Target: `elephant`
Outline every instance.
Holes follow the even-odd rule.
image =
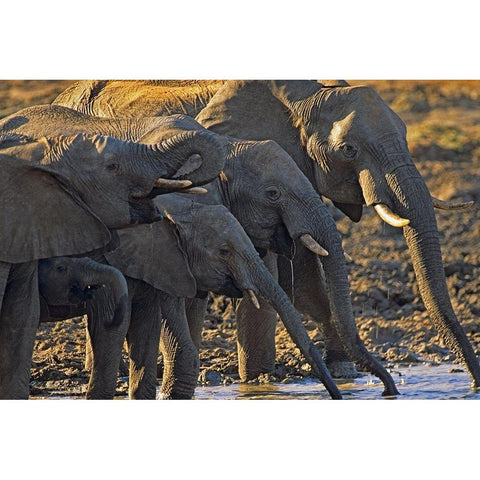
[[[220,81],[194,81],[156,80],[133,81],[117,80],[111,81],[99,80],[88,80],[76,82],[59,94],[52,103],[65,106],[94,116],[118,118],[123,117],[149,117],[174,114],[179,113],[194,117],[208,102],[224,82]]]
[[[242,227],[226,208],[220,205],[204,205],[176,195],[164,195],[162,199],[156,198],[154,203],[164,212],[165,218],[155,223],[119,230],[119,246],[114,250],[102,254],[102,261],[112,266],[101,266],[122,272],[127,279],[129,296],[127,310],[130,315],[130,324],[126,335],[130,360],[129,398],[140,399],[155,399],[158,348],[160,343],[165,365],[162,387],[163,398],[192,398],[199,372],[198,351],[191,338],[185,310],[185,299],[205,295],[209,291],[236,297],[247,295],[258,305],[257,294],[265,297],[279,313],[289,333],[317,375],[325,385],[332,398],[340,399],[341,395],[319,353],[303,327],[300,316],[276,281],[271,276]],[[70,275],[58,271],[58,265],[64,266],[65,259],[48,260],[41,270],[41,292],[53,291],[66,302],[63,312],[71,313],[68,302],[83,300],[84,288],[78,296],[77,283],[89,284],[94,269],[91,259],[85,259],[88,270],[80,261]],[[123,335],[109,336],[108,353],[102,351],[106,344],[100,342],[98,336],[90,335],[93,354],[101,358],[111,357],[111,349],[122,350]],[[93,299],[87,303],[94,306],[89,311],[89,332],[92,325],[105,326],[104,313],[109,310],[103,304],[108,301],[107,297]],[[115,379],[119,363],[105,362],[97,374],[102,378]],[[103,391],[103,399],[113,395],[115,383],[112,390]],[[62,310],[57,308],[55,316],[61,318]],[[72,291],[73,282],[76,295],[64,294]],[[47,302],[56,297],[45,294]],[[74,310],[76,314],[86,313],[82,310]],[[87,398],[93,398],[87,391]]]
[[[92,360],[91,373],[86,395],[87,399],[113,398],[115,392],[116,378],[121,358],[121,348],[128,329],[128,284],[122,273],[113,267],[95,261],[87,257],[76,258],[68,257],[58,257],[39,260],[38,272],[40,303],[40,322],[58,321],[78,316],[87,315],[88,320],[87,329],[94,349],[91,353]]]
[[[370,355],[359,338],[351,305],[349,286],[341,241],[333,220],[322,200],[288,154],[275,141],[245,141],[225,137],[226,165],[219,178],[207,185],[209,191],[200,202],[211,204],[224,204],[237,218],[257,249],[265,256],[268,251],[291,257],[294,249],[299,256],[321,270],[317,255],[321,256],[328,286],[323,286],[325,296],[327,288],[331,291],[333,318],[327,337],[340,336],[342,344],[356,363],[380,378],[385,385],[384,395],[394,395],[398,393],[392,378],[383,366]],[[205,131],[204,127],[186,115],[174,115],[166,117],[115,119],[97,118],[57,105],[44,105],[24,109],[0,122],[0,133],[37,136],[40,129],[47,129],[53,133],[65,132],[73,134],[79,131],[114,134],[147,144],[159,142],[166,136],[176,135],[189,131]],[[261,310],[268,310],[270,322],[255,322],[258,313],[241,305],[239,311],[239,354],[240,376],[244,381],[254,378],[264,371],[272,371],[275,365],[274,333],[277,313],[267,304]],[[206,307],[205,299],[192,302],[189,311],[189,325],[197,324],[194,340],[198,347],[200,326]],[[264,346],[250,340],[259,336],[269,338],[269,344]],[[335,366],[336,356],[330,351],[327,357],[327,364]],[[276,270],[275,260],[267,258],[272,270]],[[252,304],[248,298],[242,304]],[[303,297],[295,295],[299,303]],[[242,320],[247,316],[251,321]]]
[[[110,230],[128,226],[134,223],[156,221],[158,216],[151,198],[158,194],[208,182],[218,174],[223,165],[224,154],[222,145],[215,135],[192,131],[154,146],[148,146],[97,135],[79,135],[64,137],[30,139],[23,136],[3,134],[0,140],[0,161],[2,165],[0,204],[0,308],[0,398],[28,399],[31,358],[36,329],[39,320],[38,259],[82,254],[108,248],[114,243],[115,237]]]
[[[434,326],[445,343],[463,365],[471,378],[472,389],[480,387],[480,367],[474,351],[454,312],[446,284],[434,207],[445,209],[466,208],[470,204],[444,202],[431,196],[425,183],[412,160],[406,139],[406,126],[401,119],[372,88],[364,86],[350,86],[346,81],[253,80],[249,81],[228,81],[218,88],[205,105],[204,101],[200,102],[196,120],[208,129],[220,134],[251,140],[274,140],[289,153],[319,194],[328,198],[354,222],[360,221],[364,205],[374,208],[383,221],[402,230],[411,256],[420,294]],[[300,256],[294,262],[294,297],[303,299],[296,305],[300,310],[318,322],[324,322],[326,332],[335,332],[328,325],[332,320],[321,273],[313,262],[307,261]],[[136,112],[143,106],[155,103],[158,111],[166,102],[161,97],[130,99],[129,105],[125,102],[122,110],[111,111],[116,115],[125,115],[125,110]],[[349,360],[337,335],[333,334],[327,340],[328,349],[340,360]],[[109,82],[92,91],[87,103],[91,113],[95,112],[97,100]],[[288,284],[290,278],[289,267],[280,257],[278,264],[281,285]],[[186,86],[181,94],[177,94],[182,103],[195,104],[195,92],[190,97]],[[75,108],[75,104],[60,94],[54,102]],[[249,305],[243,321],[248,322],[253,308]],[[78,99],[84,87],[81,82],[76,86]],[[129,88],[132,93],[136,87],[132,84]],[[126,85],[122,95],[127,95]]]

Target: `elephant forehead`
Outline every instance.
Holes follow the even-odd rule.
[[[198,212],[195,219],[195,224],[199,227],[195,227],[199,232],[203,232],[206,234],[214,234],[220,239],[226,240],[233,236],[237,238],[248,238],[243,228],[236,218],[223,206],[217,205],[219,206],[203,206]]]
[[[279,177],[284,173],[294,173],[299,170],[295,162],[289,154],[277,143],[271,140],[264,141],[249,141],[235,142],[233,152],[229,155],[240,162],[244,168],[254,173],[259,179],[263,179],[265,173],[271,171],[276,172]]]

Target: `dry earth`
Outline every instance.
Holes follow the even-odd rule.
[[[453,213],[437,211],[447,281],[454,308],[476,351],[480,353],[480,81],[369,81],[352,81],[352,84],[371,84],[389,104],[407,123],[409,144],[414,160],[434,196],[447,200],[476,200],[474,207],[466,211]],[[353,303],[360,334],[370,351],[388,364],[427,362],[436,363],[455,360],[432,328],[419,296],[407,248],[401,232],[388,227],[370,210],[366,210],[362,222],[354,224],[344,217],[338,223],[346,249],[355,260],[349,267]],[[84,393],[88,375],[83,369],[85,319],[78,318],[56,324],[42,324],[38,331],[32,366],[32,395],[70,395]],[[238,381],[234,303],[229,298],[212,298],[203,336],[200,383],[216,383]],[[37,81],[0,81],[0,117],[29,105],[51,102],[71,81]],[[277,368],[274,376],[266,376],[258,381],[293,381],[310,375],[310,371],[279,322],[277,329]],[[323,346],[321,334],[313,324],[305,322],[310,335],[319,347]],[[118,395],[126,394],[126,377],[118,380]]]

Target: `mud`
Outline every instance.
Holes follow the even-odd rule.
[[[480,81],[355,81],[354,84],[371,84],[407,123],[409,145],[414,160],[433,195],[444,200],[476,201],[470,210],[455,212],[436,211],[448,286],[455,311],[478,355],[480,348]],[[371,352],[392,369],[419,364],[444,365],[456,361],[433,329],[419,295],[407,247],[400,231],[386,226],[372,210],[365,209],[364,216],[358,225],[345,218],[338,219],[338,227],[344,237],[344,247],[354,260],[349,266],[353,306],[361,337]],[[40,325],[33,355],[31,390],[32,396],[80,395],[85,392],[89,374],[83,369],[85,319],[79,318],[60,323]],[[234,300],[212,296],[202,338],[200,385],[226,385],[238,383]],[[43,83],[39,81],[0,81],[0,117],[29,105],[49,102],[71,82],[65,81]],[[257,382],[261,384],[298,382],[311,379],[310,367],[304,361],[279,322],[276,335],[277,353],[275,374],[261,376]],[[323,348],[322,334],[313,323],[305,321],[307,331],[319,348]],[[118,377],[117,392],[118,396],[127,395],[126,377]]]

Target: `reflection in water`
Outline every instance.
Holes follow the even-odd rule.
[[[401,395],[395,398],[400,400],[417,399],[480,399],[480,392],[473,392],[470,388],[470,380],[467,374],[456,365],[444,364],[433,366],[421,364],[396,368],[390,371]],[[213,387],[205,386],[196,388],[195,398],[203,400],[208,399],[218,400],[233,399],[328,399],[329,396],[322,384],[310,379],[297,383],[255,384],[233,384]],[[368,399],[387,399],[382,397],[383,385],[375,376],[365,375],[359,378],[351,380],[336,380],[344,398],[349,400]]]

